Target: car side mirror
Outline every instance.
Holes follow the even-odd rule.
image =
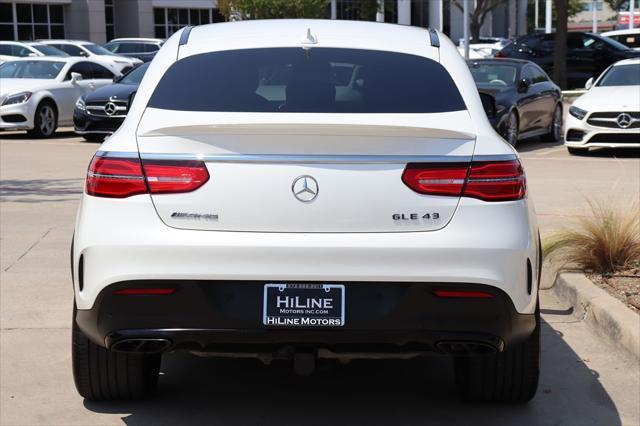
[[[112,80],[114,84],[119,82],[123,77],[123,75],[115,75]]]
[[[32,52],[28,54],[28,57],[35,57],[39,56],[35,53]]]
[[[595,78],[591,77],[586,81],[585,85],[585,89],[589,90],[593,85],[594,81],[594,79]]]
[[[518,86],[518,91],[522,93],[527,92],[529,87],[531,84],[531,80],[527,78],[523,78],[519,81]]]
[[[82,80],[83,78],[81,74],[76,72],[72,72],[71,75],[71,83],[76,83]]]

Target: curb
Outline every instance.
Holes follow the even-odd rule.
[[[640,361],[640,316],[629,309],[626,305],[597,286],[582,273],[564,272],[557,275],[552,289],[557,296],[564,301],[570,303],[574,309],[574,315],[582,319],[596,333],[612,342],[616,346],[621,347]]]

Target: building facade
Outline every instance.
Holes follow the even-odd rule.
[[[55,38],[81,39],[101,43],[120,37],[143,37],[166,38],[184,26],[224,21],[218,10],[217,0],[0,0],[0,40],[27,40]],[[379,0],[380,7],[376,16],[363,16],[360,0],[327,0],[327,19],[367,19],[440,29],[456,41],[463,37],[462,12],[452,0]],[[482,28],[481,35],[485,36],[508,37],[526,33],[527,0],[504,0],[503,4],[489,13]]]

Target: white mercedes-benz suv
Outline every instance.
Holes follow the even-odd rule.
[[[168,40],[151,63],[121,128],[103,144],[90,163],[73,240],[71,258],[75,296],[73,331],[73,370],[79,394],[91,400],[147,397],[157,386],[162,352],[184,350],[202,356],[256,356],[267,364],[273,360],[290,361],[297,373],[311,374],[318,359],[403,358],[432,354],[449,355],[455,360],[457,385],[464,400],[525,403],[535,395],[539,371],[540,324],[537,293],[541,258],[538,231],[522,168],[516,152],[491,128],[470,72],[451,41],[437,31],[388,24],[319,20],[277,20],[215,24],[183,29]]]

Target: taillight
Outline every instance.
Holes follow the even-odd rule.
[[[411,189],[422,194],[452,196],[460,196],[476,198],[486,201],[509,201],[522,199],[526,194],[526,184],[524,172],[518,159],[510,161],[461,163],[414,163],[408,164],[402,176],[403,182]]]
[[[114,158],[94,156],[90,164],[87,175],[86,186],[86,190],[87,194],[100,197],[121,198],[127,197],[138,194],[146,193],[147,189],[139,159],[123,158]]]
[[[469,168],[468,163],[411,163],[407,165],[402,177],[403,182],[409,187],[415,191],[423,194],[457,196],[460,196],[462,192]]]
[[[151,194],[174,193],[189,192],[198,188],[208,181],[209,175],[205,164],[201,161],[148,161],[144,160],[143,167]]]
[[[522,199],[526,194],[526,182],[523,168],[518,160],[513,161],[495,162],[486,162],[472,163],[468,179],[462,196],[481,199],[487,201],[509,201]]]
[[[200,187],[209,180],[209,175],[205,164],[200,161],[146,161],[142,164],[138,158],[122,158],[96,155],[90,164],[87,176],[86,187],[87,194],[100,197],[117,198],[123,198],[144,193],[161,194],[190,192]]]

